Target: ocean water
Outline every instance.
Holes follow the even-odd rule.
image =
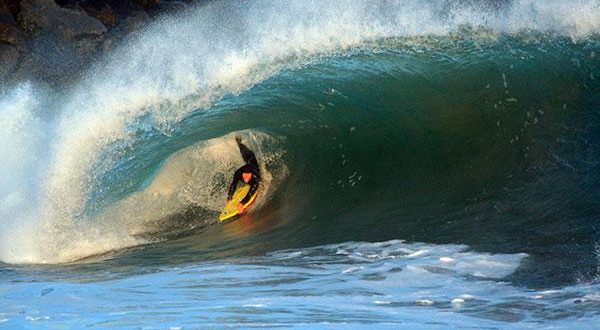
[[[455,1],[281,1],[207,2],[159,19],[101,58],[69,90],[53,89],[35,78],[1,88],[0,101],[0,328],[236,328],[240,327],[349,328],[511,328],[596,329],[600,323],[600,1],[521,1],[497,2]],[[221,225],[217,220],[232,172],[243,163],[234,141],[237,135],[255,152],[265,174],[257,204],[242,218]]]

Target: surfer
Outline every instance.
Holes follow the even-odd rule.
[[[238,214],[243,213],[245,204],[252,198],[258,188],[260,180],[260,173],[258,163],[255,154],[246,146],[242,142],[241,137],[236,137],[236,141],[243,159],[244,159],[245,165],[236,170],[234,174],[233,179],[228,191],[228,200],[231,200],[239,182],[242,181],[251,186],[245,197],[237,204]]]

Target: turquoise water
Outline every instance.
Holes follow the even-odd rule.
[[[273,4],[261,1],[240,3],[214,2],[160,20],[99,61],[71,91],[53,91],[39,86],[35,79],[4,88],[0,103],[1,126],[0,167],[6,175],[0,178],[0,327],[137,327],[162,328],[284,327],[527,328],[593,328],[598,321],[600,258],[599,186],[600,5],[597,1],[553,2],[521,1],[503,5],[425,2],[317,2]],[[236,221],[220,224],[216,222],[232,172],[242,163],[233,136],[240,136],[257,154],[265,179],[253,211]]]

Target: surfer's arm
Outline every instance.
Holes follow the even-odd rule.
[[[238,136],[236,139],[240,152],[245,163],[254,166],[258,171],[258,163],[255,155],[253,151],[252,151],[246,146],[242,143],[240,138]]]

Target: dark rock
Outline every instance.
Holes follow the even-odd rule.
[[[29,39],[20,65],[17,72],[18,76],[29,77],[34,77],[45,81],[59,83],[66,82],[70,76],[82,68],[85,62],[77,48],[73,42],[66,41],[62,35],[54,33],[48,30],[41,30]]]
[[[129,33],[140,30],[147,25],[151,20],[150,16],[144,11],[135,11],[130,14],[124,21],[125,33]]]
[[[137,4],[147,9],[150,8],[152,8],[160,4],[162,2],[159,0],[135,0]]]
[[[155,14],[172,13],[180,11],[185,9],[189,6],[187,2],[181,1],[173,0],[175,1],[163,1],[152,9],[152,13]]]
[[[10,10],[4,3],[0,2],[0,23],[5,23],[13,25],[17,24],[16,23]]]
[[[114,13],[123,18],[130,14],[133,11],[138,10],[142,10],[145,8],[136,0],[54,0],[59,6],[72,9],[81,8],[88,12],[88,14],[92,7],[96,10],[102,10],[103,8],[110,7]],[[151,1],[147,3],[152,7],[152,3],[157,1]]]
[[[16,26],[0,22],[0,43],[3,43],[15,45],[19,44],[20,38],[20,33]]]
[[[0,44],[0,76],[3,80],[5,76],[6,76],[12,73],[15,69],[18,63],[20,54],[17,48],[13,46]]]
[[[51,0],[22,0],[21,5],[21,10],[19,14],[19,21],[23,29],[27,32],[32,34],[42,29],[48,30],[60,33],[66,38],[70,39],[83,36],[99,36],[103,34],[107,31],[105,26],[98,20],[89,16],[83,11],[62,8]]]
[[[20,11],[20,4],[21,0],[0,0],[0,11],[3,11],[7,13],[14,18],[16,14]]]
[[[86,12],[102,22],[106,27],[111,28],[118,24],[118,18],[116,14],[110,6],[106,5],[102,9],[98,10],[91,6],[86,8]]]
[[[96,53],[103,36],[107,29],[100,21],[87,15],[84,11],[71,9],[61,8],[53,0],[21,0],[21,9],[18,15],[18,21],[23,30],[27,33],[26,40],[21,47],[20,51],[22,55],[15,73],[16,77],[34,78],[53,83],[68,83],[73,77],[84,69]]]
[[[0,43],[10,44],[15,45],[19,44],[21,40],[21,34],[12,15],[12,13],[8,6],[1,0],[0,1]]]
[[[10,14],[4,11],[3,12],[1,6],[0,9],[0,23],[10,24],[11,25],[15,25],[16,23],[11,15]]]
[[[150,16],[144,11],[138,10],[133,12],[112,29],[106,34],[103,43],[101,47],[102,51],[107,52],[115,48],[118,44],[122,43],[124,39],[131,36],[136,32],[148,25],[151,20]]]
[[[30,78],[53,85],[67,86],[84,73],[93,59],[134,37],[152,21],[151,16],[178,11],[187,8],[189,1],[167,0],[0,0],[0,81],[7,76],[17,79]]]
[[[82,61],[86,61],[90,59],[97,52],[99,44],[100,44],[99,40],[91,38],[83,38],[78,40],[74,41],[72,47],[76,51],[78,56]]]

